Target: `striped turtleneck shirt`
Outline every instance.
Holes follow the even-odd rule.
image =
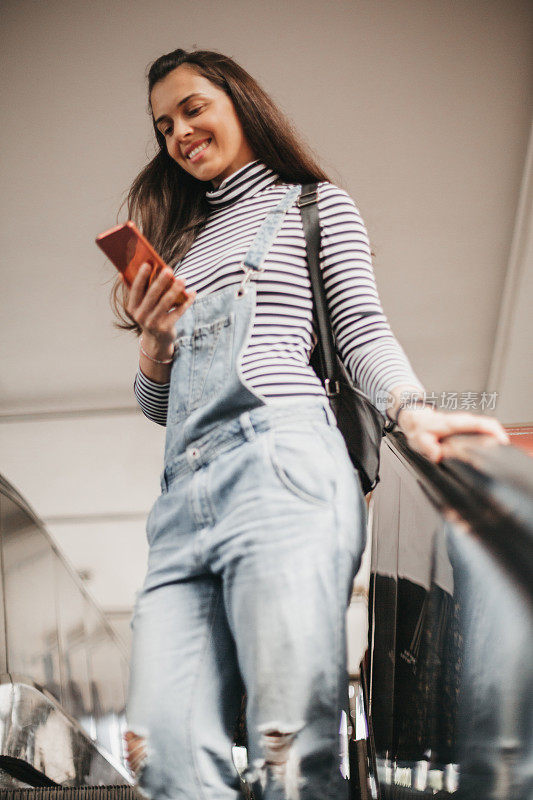
[[[320,260],[333,330],[340,355],[353,380],[383,412],[387,390],[401,384],[423,387],[415,375],[402,348],[393,335],[379,300],[372,267],[369,242],[364,223],[351,197],[343,190],[327,181],[318,184],[318,204],[321,233]],[[299,208],[294,204],[288,212],[264,262],[264,271],[252,279],[257,283],[255,318],[252,331],[241,361],[242,375],[247,384],[269,404],[325,395],[324,388],[308,362],[316,340],[316,332],[304,236]],[[206,224],[177,268],[177,274],[184,278],[188,289],[196,289],[197,297],[233,285],[237,288],[243,277],[242,262],[250,244],[269,210],[275,207],[289,188],[274,171],[260,161],[252,161],[226,178],[216,190],[205,192],[210,211]],[[166,424],[170,384],[158,384],[147,378],[139,368],[134,385],[135,395],[144,414],[161,425]]]

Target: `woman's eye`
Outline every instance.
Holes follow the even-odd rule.
[[[164,136],[170,135],[172,129],[170,128],[168,128],[162,131],[162,132]]]
[[[189,115],[194,115],[198,113],[202,110],[203,106],[199,106],[189,109],[189,112],[188,110]]]

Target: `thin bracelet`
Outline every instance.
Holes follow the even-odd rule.
[[[147,358],[154,363],[163,365],[167,365],[173,362],[174,354],[170,359],[166,360],[159,360],[152,357],[145,351],[142,345],[142,336],[140,342],[140,352]]]

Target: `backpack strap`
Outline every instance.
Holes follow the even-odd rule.
[[[335,343],[330,319],[322,272],[319,261],[319,255],[321,240],[321,234],[319,221],[317,183],[303,185],[301,194],[297,201],[300,210],[306,243],[306,247],[315,315],[317,323],[317,338],[318,356],[327,397],[333,397],[339,394],[340,389],[339,384]]]

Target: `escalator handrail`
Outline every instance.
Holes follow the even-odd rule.
[[[414,472],[421,486],[443,513],[452,518],[458,515],[471,529],[497,560],[520,585],[528,598],[533,604],[533,459],[524,452],[510,445],[481,446],[482,437],[467,435],[454,437],[460,457],[444,459],[437,465],[410,448],[403,433],[395,431],[386,433],[386,442]]]

